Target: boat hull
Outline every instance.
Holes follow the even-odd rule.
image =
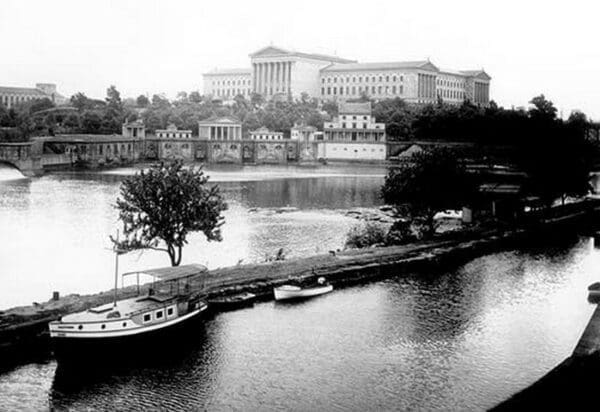
[[[74,364],[83,362],[88,363],[104,363],[108,361],[117,361],[142,359],[147,356],[159,356],[166,351],[177,350],[177,346],[186,341],[191,340],[200,333],[199,329],[206,307],[205,306],[179,322],[157,329],[131,335],[96,337],[51,337],[51,344],[54,355],[59,363]]]
[[[322,295],[330,292],[334,289],[332,285],[324,285],[322,286],[314,287],[297,289],[297,290],[282,288],[274,288],[274,292],[275,300],[283,300],[302,299]]]

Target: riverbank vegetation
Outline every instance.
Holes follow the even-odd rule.
[[[24,139],[30,136],[79,133],[117,134],[121,132],[121,123],[142,118],[149,133],[172,124],[182,129],[188,129],[197,134],[198,122],[213,116],[233,115],[241,120],[245,133],[263,127],[288,134],[291,127],[298,122],[322,129],[323,123],[338,114],[336,102],[321,102],[304,94],[294,101],[267,101],[260,95],[254,94],[249,98],[239,95],[227,102],[203,96],[198,92],[180,92],[173,101],[157,94],[150,97],[144,95],[123,99],[115,86],[109,86],[105,99],[93,99],[80,92],[73,95],[68,106],[56,106],[48,99],[25,102],[8,109],[0,105],[0,127],[5,139]],[[373,113],[378,122],[386,123],[386,134],[389,141],[424,140],[462,142],[470,142],[482,145],[520,145],[530,142],[538,148],[535,136],[549,132],[585,136],[593,125],[582,112],[574,112],[565,120],[557,118],[555,106],[542,95],[532,98],[530,108],[504,109],[492,101],[487,107],[478,106],[466,101],[459,105],[451,105],[440,101],[434,104],[422,105],[409,104],[399,98],[372,101]],[[359,100],[369,100],[367,95]]]
[[[111,238],[117,250],[121,253],[143,249],[151,249],[167,252],[172,266],[177,266],[181,263],[183,246],[187,243],[187,235],[192,232],[202,232],[208,241],[221,241],[221,227],[224,223],[224,217],[220,214],[228,208],[217,185],[208,186],[208,176],[203,173],[202,168],[190,167],[185,169],[181,161],[175,161],[169,164],[155,164],[146,171],[142,170],[135,175],[122,181],[120,196],[115,204],[119,212],[119,218],[122,222],[124,239]]]

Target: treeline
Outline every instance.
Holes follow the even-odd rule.
[[[57,107],[48,99],[36,100],[20,104],[8,110],[0,104],[0,139],[25,139],[31,136],[75,133],[106,134],[120,133],[122,122],[143,119],[149,134],[173,124],[182,129],[189,129],[197,135],[198,122],[213,116],[235,116],[243,122],[243,131],[248,132],[263,126],[276,131],[287,133],[294,124],[302,123],[322,129],[323,123],[337,114],[337,105],[333,102],[321,103],[305,94],[296,101],[265,102],[261,95],[255,94],[249,99],[238,96],[229,104],[201,96],[197,91],[189,93],[180,92],[173,101],[158,94],[149,98],[141,94],[137,99],[122,99],[118,90],[111,85],[104,100],[92,99],[79,92],[72,96],[68,107]],[[556,117],[556,107],[542,95],[532,99],[530,109],[507,109],[500,107],[493,102],[487,107],[476,106],[466,101],[461,105],[450,105],[440,102],[428,105],[412,105],[399,98],[372,102],[373,114],[377,121],[385,123],[388,140],[397,141],[417,139],[447,141],[467,141],[481,144],[504,145],[522,144],[534,140],[538,136],[545,138],[555,135],[576,134],[583,137],[591,124],[582,112],[573,112],[567,121]]]

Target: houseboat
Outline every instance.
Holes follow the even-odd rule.
[[[137,281],[137,296],[117,301],[116,284],[115,280],[115,297],[113,302],[84,311],[63,316],[60,320],[49,323],[50,335],[53,351],[59,361],[67,361],[82,356],[89,359],[101,358],[105,355],[112,357],[119,355],[127,356],[145,349],[159,348],[164,351],[171,344],[176,344],[182,332],[190,332],[189,327],[199,320],[207,305],[199,292],[192,292],[191,281],[202,282],[208,270],[202,265],[193,264],[176,267],[161,268],[123,274],[122,279],[135,274]],[[152,283],[145,294],[140,294],[140,275],[152,276]]]

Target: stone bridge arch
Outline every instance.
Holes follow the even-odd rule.
[[[26,176],[35,176],[43,173],[43,169],[41,160],[43,148],[43,142],[33,141],[35,142],[0,142],[0,163],[7,164],[12,166],[19,170]]]

